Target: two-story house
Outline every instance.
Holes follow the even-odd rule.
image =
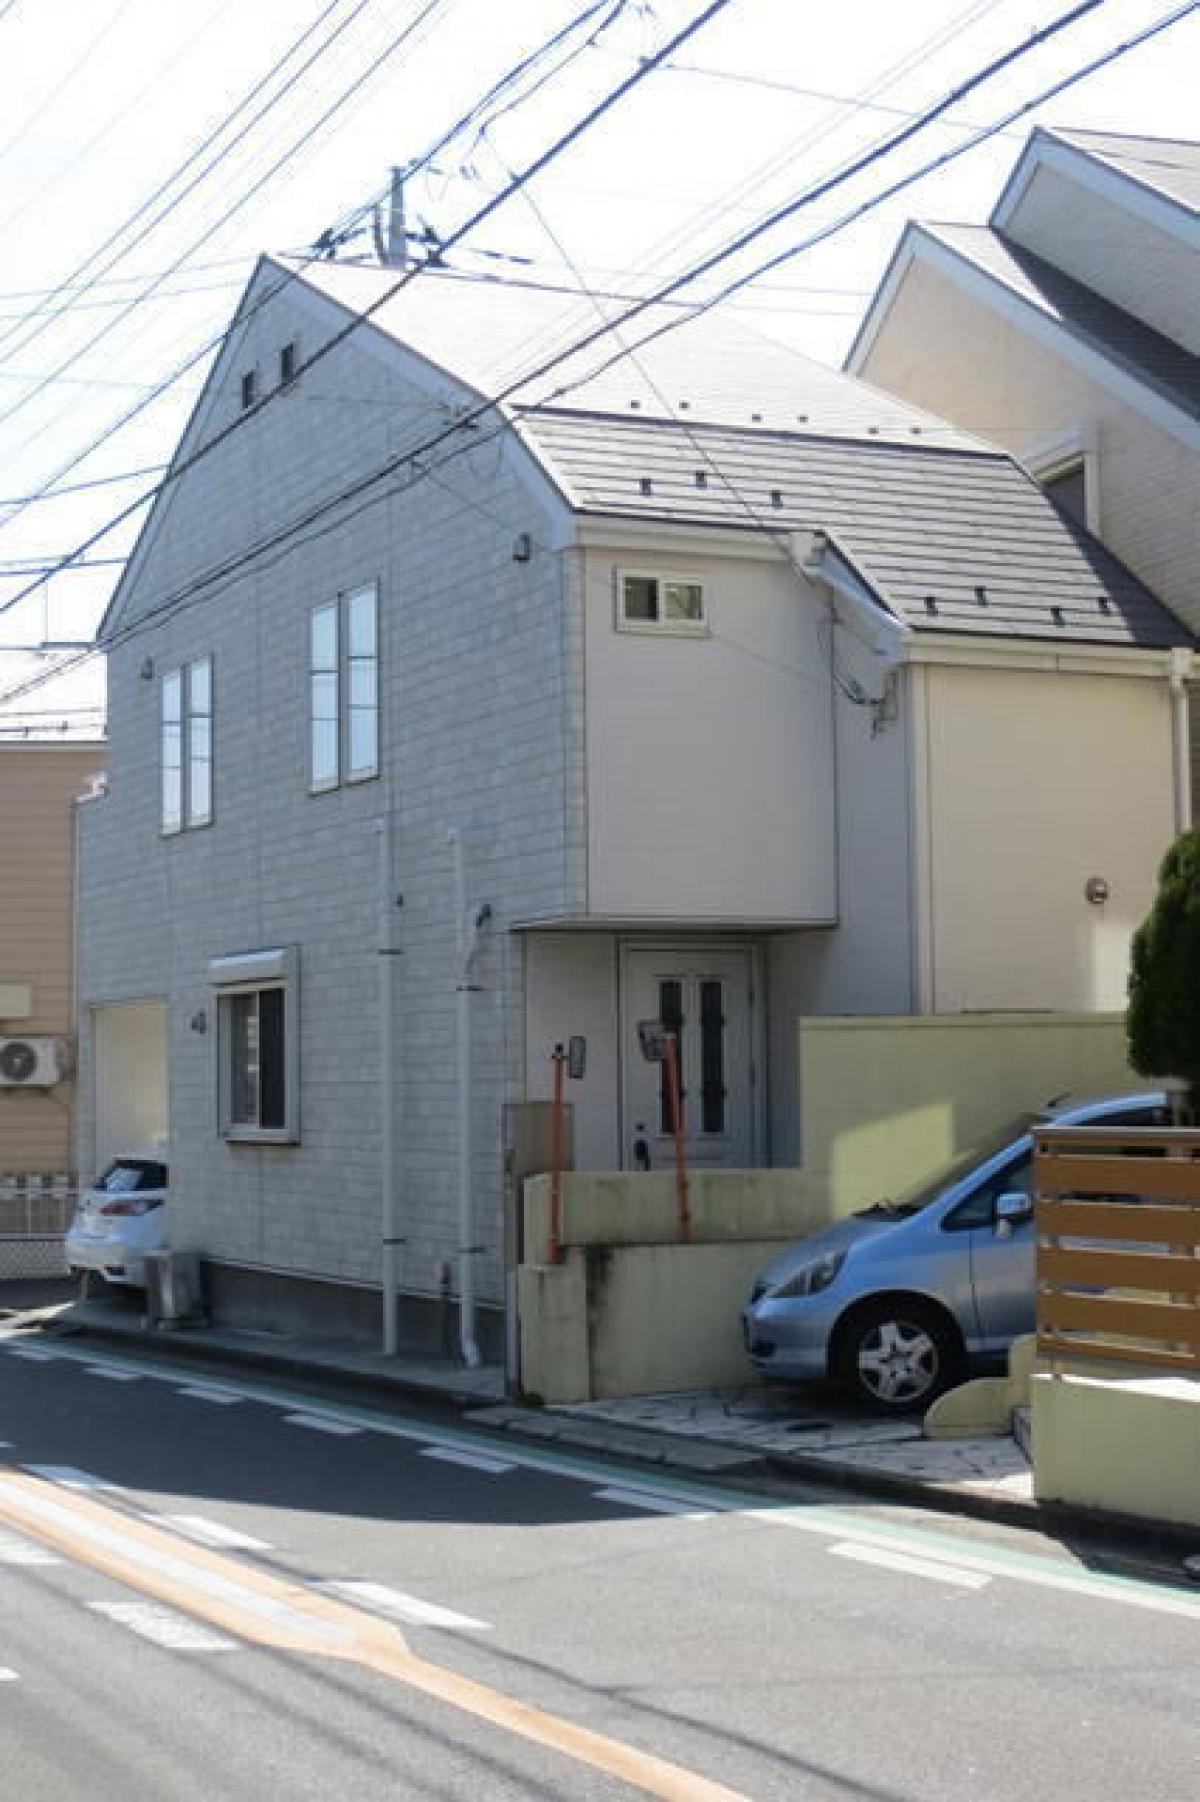
[[[909,223],[849,354],[847,369],[1010,450],[1070,514],[1083,521],[1194,629],[1200,629],[1200,214],[1200,143],[1040,127],[1033,132],[986,224]],[[1200,700],[1192,698],[1193,794],[1200,800]]]
[[[173,1243],[204,1253],[213,1303],[225,1317],[372,1325],[393,1281],[402,1295],[402,1336],[418,1338],[442,1291],[479,1298],[479,1340],[495,1330],[505,1277],[501,1227],[504,1104],[547,1095],[554,1044],[584,1034],[587,1074],[572,1087],[579,1167],[614,1171],[667,1156],[667,1097],[639,1046],[638,1022],[658,1018],[679,1030],[693,1158],[738,1167],[795,1161],[797,1015],[1119,1006],[1129,941],[1172,833],[1180,625],[1137,577],[1059,510],[1011,458],[904,404],[710,315],[597,372],[612,347],[575,355],[523,390],[513,382],[595,325],[580,297],[426,271],[398,292],[395,270],[264,260],[255,273],[102,627],[110,671],[111,783],[84,815],[83,989],[92,1135],[110,1136],[126,1095],[165,1083],[169,1109]],[[147,1009],[162,1023],[161,1052],[145,1051]]]

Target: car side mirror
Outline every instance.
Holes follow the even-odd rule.
[[[1005,1192],[997,1197],[994,1206],[994,1220],[998,1235],[1008,1237],[1020,1225],[1033,1218],[1034,1204],[1032,1195],[1021,1191]]]

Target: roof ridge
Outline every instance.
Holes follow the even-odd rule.
[[[786,442],[817,442],[838,445],[851,444],[870,450],[932,453],[947,456],[969,457],[977,460],[1013,462],[1013,458],[1001,448],[985,444],[939,444],[925,436],[926,428],[918,424],[914,434],[920,442],[885,436],[885,432],[904,428],[883,428],[877,433],[846,430],[835,432],[727,422],[697,418],[682,419],[676,416],[618,412],[597,408],[567,407],[531,403],[513,407],[514,417],[520,420],[550,416],[566,420],[579,419],[617,423],[637,427],[669,427],[688,434],[704,431],[742,437],[752,443],[774,438]]]

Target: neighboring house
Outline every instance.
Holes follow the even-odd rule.
[[[105,748],[96,735],[101,713],[72,711],[53,721],[49,714],[22,713],[15,702],[9,708],[0,703],[0,1185],[24,1187],[25,1179],[64,1178],[73,1170],[73,1121],[75,1054],[73,1000],[73,906],[75,867],[75,801],[104,768]],[[0,649],[0,695],[41,673],[40,659]],[[44,705],[40,696],[23,703],[28,708]]]
[[[549,1093],[555,1043],[586,1035],[587,1073],[571,1086],[579,1167],[612,1171],[670,1157],[660,1070],[639,1054],[638,1022],[658,1017],[681,1029],[692,1157],[746,1167],[797,1159],[795,1024],[799,1015],[1118,1006],[1130,931],[1151,902],[1156,864],[1173,833],[1173,649],[1191,638],[1142,583],[1056,508],[1014,462],[918,411],[710,317],[589,379],[593,350],[498,407],[481,401],[596,323],[578,297],[427,273],[392,300],[393,270],[263,260],[249,287],[100,633],[110,658],[111,783],[83,816],[83,998],[92,1113],[83,1130],[84,1161],[146,1090],[169,1094],[173,1244],[205,1253],[214,1306],[227,1317],[374,1324],[386,1240],[397,1240],[406,1336],[432,1330],[437,1295],[473,1285],[494,1328],[505,1286],[503,1109]],[[373,315],[309,368],[306,361],[369,306]]]
[[[1010,450],[1072,516],[1081,519],[1194,629],[1200,629],[1200,223],[1200,143],[1038,127],[1032,134],[986,226],[909,223],[846,362],[852,372]],[[1193,696],[1193,792],[1200,802],[1200,716]]]

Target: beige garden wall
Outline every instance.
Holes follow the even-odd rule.
[[[798,1022],[802,1165],[799,1193],[807,1207],[825,1197],[830,1215],[842,1215],[871,1200],[894,1195],[927,1176],[1011,1118],[1065,1092],[1101,1092],[1142,1084],[1127,1067],[1123,1015],[968,1014],[954,1017],[809,1019]]]

